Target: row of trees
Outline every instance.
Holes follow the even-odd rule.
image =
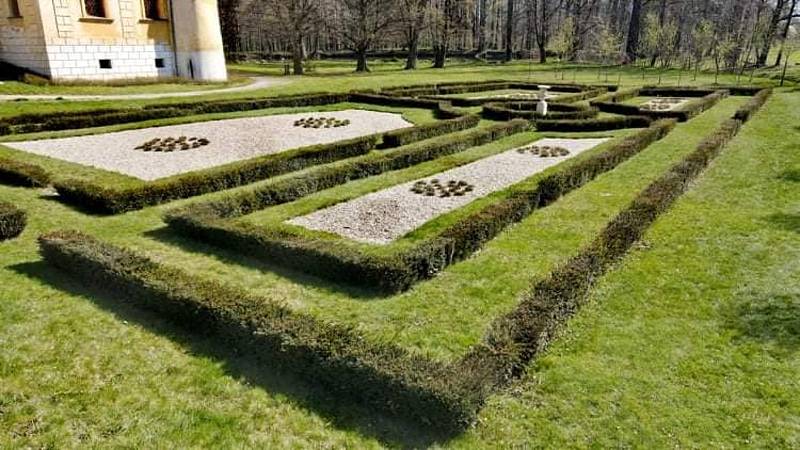
[[[444,67],[449,54],[456,53],[479,57],[498,57],[508,60],[518,57],[535,58],[544,63],[551,54],[568,61],[592,61],[606,64],[635,63],[665,67],[676,65],[698,68],[710,60],[719,69],[732,69],[781,63],[784,56],[782,45],[791,34],[793,21],[800,16],[799,0],[221,0],[224,38],[230,54],[291,55],[294,73],[303,74],[305,59],[328,53],[350,52],[357,57],[357,71],[369,71],[367,56],[369,52],[401,49],[406,53],[406,69],[416,69],[421,51],[433,58],[433,67]],[[770,62],[770,52],[777,44],[778,51]]]

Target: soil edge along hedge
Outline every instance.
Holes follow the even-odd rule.
[[[155,312],[193,331],[211,334],[224,343],[268,365],[273,371],[277,366],[341,396],[365,403],[382,411],[438,429],[457,431],[474,421],[476,411],[469,393],[453,391],[451,385],[455,379],[444,364],[413,354],[390,343],[371,342],[352,328],[325,322],[272,301],[217,282],[203,280],[176,269],[170,268],[127,250],[107,244],[76,231],[61,231],[39,237],[40,252],[48,263],[70,274],[90,286],[112,293],[115,297]]]
[[[571,165],[545,178],[534,188],[518,192],[458,221],[439,234],[401,252],[382,254],[367,252],[345,239],[318,239],[280,229],[273,229],[232,222],[230,219],[276,203],[264,198],[277,198],[289,201],[299,198],[296,187],[286,186],[287,194],[281,192],[281,186],[268,194],[263,192],[213,202],[197,204],[167,213],[164,218],[168,225],[179,233],[260,259],[273,262],[339,283],[356,285],[389,293],[404,291],[419,281],[431,278],[452,263],[467,258],[508,226],[525,218],[535,210],[549,205],[565,194],[584,185],[599,175],[610,170],[668,134],[674,127],[676,121],[667,120],[657,122],[633,135],[625,138],[606,151]],[[311,193],[315,189],[302,189],[303,195]]]
[[[24,211],[9,203],[0,201],[0,241],[12,239],[20,235],[24,230],[27,224],[27,215]]]

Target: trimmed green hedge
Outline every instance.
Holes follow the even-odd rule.
[[[389,148],[397,147],[438,136],[477,127],[480,121],[480,117],[476,115],[468,115],[453,119],[440,121],[425,125],[392,131],[384,134],[383,139],[383,146]]]
[[[428,426],[446,430],[459,430],[473,422],[476,414],[469,392],[459,392],[453,383],[456,379],[443,364],[409,352],[393,344],[370,341],[350,327],[328,323],[288,308],[267,298],[256,296],[230,286],[197,278],[182,271],[165,266],[125,249],[110,245],[78,232],[62,231],[39,237],[41,255],[48,263],[72,275],[88,286],[112,293],[114,297],[159,314],[191,331],[214,336],[226,345],[263,363],[301,377],[340,396],[361,402],[387,413]]]
[[[368,136],[331,144],[306,147],[277,154],[267,155],[218,167],[175,176],[125,189],[108,188],[77,179],[56,180],[53,184],[63,201],[92,212],[114,214],[138,209],[178,199],[190,197],[240,186],[309,167],[365,154],[373,150],[377,143],[377,136]]]
[[[701,142],[695,150],[640,193],[629,206],[614,218],[591,244],[563,265],[555,269],[548,277],[534,285],[514,310],[494,322],[481,344],[476,346],[456,364],[455,372],[464,374],[463,390],[474,392],[475,407],[479,408],[489,395],[508,384],[513,378],[523,374],[528,364],[545,349],[556,335],[557,329],[571,317],[583,304],[595,282],[629,251],[658,217],[662,214],[687,190],[691,183],[709,164],[738,132],[743,122],[737,119],[729,119]],[[765,101],[757,101],[750,104],[749,114],[758,110]],[[769,91],[760,91],[760,98],[769,97]]]
[[[0,241],[14,238],[20,235],[24,230],[27,224],[27,214],[10,203],[0,201]]]
[[[4,184],[27,187],[44,187],[50,184],[50,176],[44,169],[36,165],[5,158],[0,157],[0,184]]]
[[[560,132],[584,132],[605,131],[632,128],[648,128],[654,119],[646,116],[620,116],[618,117],[611,117],[580,120],[538,120],[534,121],[537,131]]]
[[[712,107],[729,95],[729,91],[725,90],[712,91],[699,89],[682,89],[666,88],[660,89],[650,88],[652,89],[632,90],[619,93],[615,96],[594,100],[591,105],[603,112],[621,115],[646,116],[655,119],[673,118],[684,122]],[[623,104],[618,102],[638,96],[664,96],[701,97],[677,108],[669,111],[652,111],[644,109],[639,106]]]
[[[743,122],[749,121],[752,117],[766,102],[772,94],[772,89],[768,88],[760,91],[743,106],[736,111],[734,118]]]
[[[522,102],[518,102],[492,103],[484,104],[482,113],[483,117],[493,120],[505,120],[520,119],[533,120],[546,118],[536,112],[536,106],[538,102],[530,102],[526,101]],[[549,109],[546,119],[552,120],[567,119],[573,119],[575,120],[596,117],[598,113],[597,109],[578,104],[577,105],[556,103],[548,103]]]
[[[261,192],[226,200],[190,206],[167,214],[164,220],[176,231],[206,242],[227,248],[232,248],[247,255],[274,262],[341,283],[358,285],[392,293],[406,290],[419,281],[431,278],[447,266],[470,255],[508,226],[521,220],[537,209],[547,206],[565,194],[584,185],[600,174],[610,170],[669,133],[674,126],[674,121],[662,121],[625,139],[606,151],[569,166],[545,178],[534,188],[516,193],[485,208],[461,220],[438,235],[399,253],[380,255],[362,252],[361,248],[343,239],[316,239],[290,233],[284,230],[273,230],[242,224],[234,224],[225,220],[277,203],[270,199],[277,197],[284,201],[298,198],[297,191],[307,194],[316,190],[294,190],[288,198],[274,194],[267,196]]]

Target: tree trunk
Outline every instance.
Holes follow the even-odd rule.
[[[792,23],[792,19],[790,16],[786,21],[786,23],[781,34],[781,45],[776,59],[775,66],[780,67],[783,57],[784,46],[785,42],[788,37],[791,27]],[[797,6],[798,0],[792,0],[788,12],[789,16],[793,15],[795,10]]]
[[[628,62],[634,62],[638,55],[638,51],[641,28],[641,20],[642,0],[632,0],[632,8],[628,31],[628,35],[626,43],[626,57]]]
[[[506,46],[505,51],[505,61],[510,62],[513,58],[513,49],[514,27],[514,0],[507,0],[507,9],[506,28],[505,32],[506,36],[505,41]]]
[[[546,46],[544,42],[537,42],[539,53],[539,62],[542,64],[546,64],[547,62]]]
[[[479,26],[478,53],[481,54],[486,51],[486,34],[487,12],[486,10],[487,6],[487,0],[480,0],[480,9],[481,13],[479,19]]]
[[[408,44],[408,52],[405,70],[413,70],[417,69],[418,57],[418,51],[419,39],[418,32],[416,32],[416,36],[410,37]]]
[[[305,50],[304,52],[303,38],[301,37],[295,39],[293,44],[292,49],[293,71],[294,75],[304,75],[304,67],[303,63]]]
[[[775,37],[785,4],[785,0],[778,0],[771,16],[770,21],[765,34],[761,49],[757,57],[757,61],[756,63],[757,67],[762,67],[766,65],[769,52]]]
[[[357,65],[356,72],[369,72],[370,70],[368,66],[367,55],[367,48],[361,48],[356,51],[357,55]]]
[[[447,45],[438,45],[434,47],[434,61],[433,68],[444,68],[445,66],[447,54]]]

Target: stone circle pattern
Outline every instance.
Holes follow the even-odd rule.
[[[554,146],[546,146],[535,145],[527,147],[516,150],[521,154],[530,153],[530,154],[539,156],[543,158],[554,157],[559,157],[568,156],[571,152],[567,149],[562,147]]]
[[[165,152],[184,151],[192,149],[196,149],[210,144],[209,139],[194,137],[181,136],[177,138],[172,137],[162,138],[156,138],[146,142],[134,149],[146,152]]]
[[[412,187],[411,192],[420,195],[432,197],[437,196],[441,198],[456,196],[463,196],[474,190],[474,186],[462,180],[450,180],[444,183],[436,178],[430,181],[417,181]]]
[[[349,119],[341,120],[331,117],[309,117],[300,119],[294,122],[294,127],[311,128],[317,129],[322,128],[339,128],[348,126],[351,122]]]

